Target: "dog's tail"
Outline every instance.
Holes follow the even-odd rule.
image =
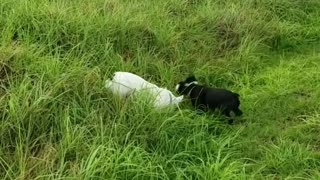
[[[236,116],[240,116],[244,113],[239,109],[235,109],[234,112],[236,115]]]
[[[241,96],[237,93],[233,93],[235,97],[239,98]]]
[[[235,101],[237,107],[241,106],[240,105],[240,95],[237,93],[233,93],[234,97],[234,101]]]

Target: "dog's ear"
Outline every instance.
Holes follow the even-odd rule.
[[[197,81],[196,77],[193,75],[191,76],[189,76],[186,80],[185,82],[188,83],[192,82]]]

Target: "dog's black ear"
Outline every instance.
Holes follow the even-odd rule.
[[[197,81],[194,75],[190,76],[186,79],[186,81],[184,82],[188,83],[192,82]]]

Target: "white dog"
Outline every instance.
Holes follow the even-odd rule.
[[[116,94],[121,96],[122,97],[127,97],[136,91],[147,90],[152,93],[155,97],[154,102],[154,106],[158,108],[166,107],[170,105],[176,105],[180,103],[183,99],[184,96],[175,97],[172,92],[165,88],[161,88],[156,85],[149,82],[142,78],[137,75],[127,72],[115,72],[113,78],[111,79],[106,80],[106,84],[105,87],[110,90],[111,90],[113,94]]]

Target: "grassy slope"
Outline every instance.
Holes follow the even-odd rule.
[[[320,30],[320,2],[316,0],[303,1],[245,0],[240,2],[233,0],[144,0],[138,1],[130,0],[59,0],[47,2],[42,0],[17,1],[1,0],[0,7],[0,119],[0,176],[9,179],[29,179],[33,178],[52,179],[72,177],[86,179],[101,177],[103,179],[213,179],[320,178],[319,128],[320,70],[319,38]],[[173,90],[175,83],[192,73],[196,74],[203,83],[235,90],[241,94],[244,117],[231,127],[217,117],[193,114],[188,103],[183,103],[180,111],[155,111],[136,101],[122,102],[103,89],[105,79],[115,70],[130,71],[136,73],[153,82]]]

